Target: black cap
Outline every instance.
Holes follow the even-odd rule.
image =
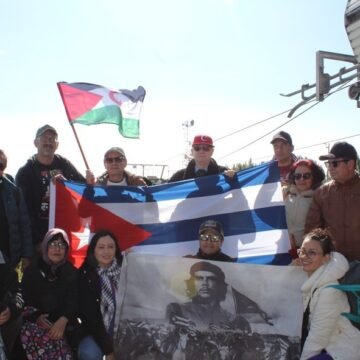
[[[214,230],[218,233],[223,237],[224,237],[224,234],[222,226],[220,222],[213,220],[208,220],[206,221],[200,225],[199,232],[199,234],[203,233],[205,230],[210,229]]]
[[[274,135],[272,140],[271,143],[272,144],[277,140],[282,140],[286,142],[290,145],[293,146],[292,139],[289,133],[288,133],[284,131],[280,131]]]
[[[332,147],[329,154],[320,156],[319,159],[322,160],[326,160],[340,158],[351,160],[357,160],[357,153],[354,147],[350,144],[346,142],[336,142]]]

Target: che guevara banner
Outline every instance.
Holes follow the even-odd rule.
[[[116,322],[119,326],[115,336],[115,353],[118,359],[128,360],[151,359],[218,360],[226,359],[297,360],[300,355],[300,341],[303,307],[300,289],[307,276],[300,267],[290,266],[276,266],[203,261],[204,260],[130,253],[123,264],[119,288],[120,305],[117,309]]]
[[[236,173],[234,178],[230,179],[223,175],[216,175],[166,184],[143,187],[115,186],[92,186],[65,181],[56,183],[51,189],[50,214],[50,227],[56,226],[65,229],[71,239],[71,256],[77,265],[85,255],[90,235],[101,229],[111,229],[117,237],[122,250],[131,248],[135,252],[180,256],[197,253],[198,247],[198,230],[201,223],[207,219],[213,219],[221,222],[224,228],[225,238],[222,251],[242,262],[276,264],[289,262],[288,252],[289,246],[284,207],[277,163],[270,162]]]

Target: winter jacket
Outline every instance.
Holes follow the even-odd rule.
[[[286,219],[289,232],[290,236],[294,236],[297,247],[300,247],[302,243],[304,234],[305,223],[309,207],[312,201],[312,198],[314,194],[314,190],[310,189],[300,193],[293,184],[289,189],[284,201],[286,213]]]
[[[360,331],[354,327],[348,319],[340,314],[343,312],[349,312],[350,310],[346,294],[343,291],[329,287],[330,284],[338,284],[337,279],[341,278],[350,267],[345,257],[339,253],[333,251],[330,261],[316,270],[305,282],[301,288],[303,297],[304,311],[309,306],[309,332],[304,345],[300,360],[305,360],[320,353],[324,349],[331,355],[334,360],[360,360]]]
[[[1,186],[0,196],[3,203],[8,223],[8,227],[10,256],[10,264],[14,267],[17,265],[21,258],[31,258],[33,250],[30,223],[26,206],[22,192],[15,184],[6,177],[4,176],[0,178]]]
[[[195,160],[191,160],[186,168],[182,169],[178,171],[173,174],[168,182],[170,183],[173,182],[189,179],[191,179],[202,176],[214,175],[222,173],[227,169],[226,167],[218,165],[214,159],[211,159],[207,170],[205,174],[198,175],[195,171]]]
[[[22,189],[27,207],[32,229],[32,237],[34,244],[40,243],[48,229],[48,218],[40,218],[40,211],[42,200],[47,190],[48,186],[44,186],[43,182],[42,172],[55,170],[61,173],[66,179],[83,183],[86,183],[86,179],[79,173],[71,162],[65,158],[55,153],[53,161],[49,166],[42,165],[37,159],[35,154],[30,158],[24,166],[19,169],[16,178],[16,184]]]
[[[101,289],[100,278],[95,268],[92,267],[85,262],[79,270],[79,314],[85,334],[90,334],[106,356],[113,353],[113,339],[107,332],[103,320],[100,307],[101,297]]]
[[[217,253],[210,255],[205,254],[199,249],[196,255],[187,255],[184,257],[189,258],[193,258],[207,260],[217,261],[230,262],[234,262],[235,260],[231,257],[219,251]]]
[[[305,228],[306,233],[315,228],[320,227],[327,228],[331,233],[336,246],[336,250],[345,255],[349,261],[360,260],[360,178],[357,173],[351,180],[343,184],[338,183],[333,180],[325,184],[316,190],[308,212]]]

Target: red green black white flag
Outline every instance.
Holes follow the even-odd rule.
[[[129,138],[139,138],[139,122],[142,105],[146,94],[145,89],[141,86],[134,90],[128,90],[124,89],[115,91],[98,85],[87,83],[72,83],[61,82],[57,83],[65,108],[68,118],[71,123],[78,123],[86,125],[107,124],[113,124],[117,125],[122,136]]]

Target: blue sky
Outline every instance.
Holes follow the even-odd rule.
[[[133,89],[142,84],[147,92],[142,112],[140,140],[123,139],[113,125],[85,126],[77,125],[76,129],[91,168],[99,175],[103,169],[102,160],[105,150],[112,146],[122,146],[126,151],[129,163],[168,164],[170,173],[182,166],[186,134],[182,123],[194,119],[195,125],[187,129],[189,140],[196,134],[207,134],[217,139],[255,122],[290,108],[300,102],[300,97],[284,98],[278,94],[299,89],[302,84],[315,82],[315,52],[319,50],[352,54],[344,26],[344,12],[347,0],[274,0],[270,1],[234,0],[131,0],[66,0],[58,1],[36,0],[0,0],[0,119],[3,129],[0,133],[0,148],[4,149],[9,158],[8,171],[15,174],[17,170],[35,150],[33,140],[37,128],[48,122],[58,129],[60,142],[59,153],[69,158],[81,172],[85,169],[56,87],[57,81],[78,82],[90,82],[113,88]],[[283,128],[291,133],[296,149],[359,133],[358,119],[360,112],[345,90],[333,95]],[[226,156],[286,121],[286,114],[247,131],[237,133],[216,142],[214,157],[222,164],[231,165],[251,158],[258,162],[271,158],[271,135],[242,150]],[[316,158],[326,151],[326,144],[298,151],[301,155]],[[332,74],[348,64],[326,60],[325,71]],[[348,140],[360,151],[359,136]]]

